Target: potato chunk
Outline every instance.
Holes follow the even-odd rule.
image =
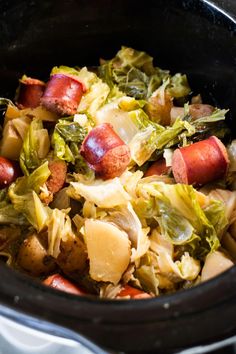
[[[130,262],[131,248],[127,233],[122,231],[112,224],[104,221],[88,219],[85,223],[85,241],[87,245],[88,253],[88,257],[90,261],[90,275],[93,280],[100,281],[110,282],[117,284],[121,278],[123,273],[127,268]]]
[[[207,256],[206,259],[205,263],[203,267],[201,277],[201,281],[205,281],[210,279],[216,276],[225,271],[229,268],[235,264],[224,254],[225,253],[219,251],[215,251]]]
[[[82,274],[86,267],[87,255],[86,248],[84,244],[78,237],[73,237],[75,238],[70,238],[66,241],[61,243],[60,249],[60,253],[56,260],[57,263],[64,273],[70,276],[72,276],[75,274]]]
[[[1,141],[0,150],[0,155],[6,158],[12,159],[13,160],[17,160],[19,157],[23,142],[20,136],[13,125],[12,121],[9,121],[5,126],[3,132],[3,136]]]
[[[36,234],[32,234],[25,239],[21,245],[18,253],[17,262],[21,268],[22,268],[32,275],[36,276],[45,275],[51,272],[55,269],[55,263],[53,259],[47,255],[47,251],[41,242]]]

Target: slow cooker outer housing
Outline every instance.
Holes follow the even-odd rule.
[[[195,93],[201,92],[205,101],[223,108],[230,107],[229,124],[234,131],[233,117],[236,112],[235,98],[236,76],[236,51],[234,10],[236,12],[234,1],[222,1],[221,5],[227,7],[227,12],[217,8],[218,3],[209,1],[147,0],[143,2],[131,0],[50,1],[0,1],[0,80],[0,97],[13,97],[18,78],[24,73],[42,79],[47,78],[53,65],[97,65],[99,57],[111,58],[122,44],[146,51],[155,57],[155,65],[173,71],[187,73],[192,87]],[[149,300],[131,301],[105,301],[88,298],[80,298],[44,287],[39,283],[22,274],[15,272],[0,264],[0,298],[2,305],[28,315],[64,326],[84,335],[102,346],[116,350],[139,351],[153,350],[162,352],[168,352],[202,343],[211,342],[234,334],[236,329],[235,315],[236,311],[236,267],[220,276],[195,288],[180,292],[176,294]]]

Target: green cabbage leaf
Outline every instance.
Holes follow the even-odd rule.
[[[171,78],[169,87],[170,93],[175,97],[181,97],[186,96],[191,92],[185,75],[178,74],[172,77],[171,76],[168,71],[153,66],[153,58],[145,52],[126,47],[122,47],[113,59],[107,61],[103,61],[99,69],[99,76],[111,87],[117,85],[119,89],[129,96],[139,99],[147,99],[167,78]]]
[[[40,201],[38,194],[40,192],[40,188],[46,181],[50,175],[50,172],[48,166],[48,161],[43,164],[36,169],[28,176],[21,177],[16,180],[9,188],[8,194],[15,211],[21,214],[25,217],[28,221],[38,232],[46,227],[47,220],[51,210]]]
[[[47,130],[43,128],[43,122],[37,118],[32,120],[25,138],[23,144],[22,149],[20,155],[20,164],[21,168],[25,175],[29,175],[32,171],[41,165],[43,160],[40,155],[40,152],[43,152],[43,155],[45,155],[49,152],[50,144]],[[48,141],[46,141],[42,138],[46,136]]]
[[[90,181],[86,181],[70,182],[70,185],[67,191],[68,194],[72,199],[79,200],[82,198],[96,205],[101,208],[112,208],[121,205],[126,205],[130,199],[131,199],[129,195],[125,190],[119,178],[117,176],[116,178],[104,181],[99,179],[94,180]]]
[[[148,183],[140,186],[150,197],[155,199],[156,203],[156,215],[154,218],[159,224],[162,234],[169,238],[174,245],[189,245],[193,255],[200,259],[204,259],[207,254],[216,250],[220,245],[219,237],[226,224],[226,219],[224,213],[224,209],[219,201],[210,200],[205,212],[199,201],[198,192],[192,186],[181,184],[172,185],[159,182]]]
[[[67,117],[69,118],[60,119],[56,125],[52,137],[52,145],[54,150],[54,154],[60,159],[75,164],[77,160],[83,161],[82,155],[81,157],[79,150],[82,143],[84,139],[87,134],[87,128],[83,127],[77,122],[73,120],[73,117]]]
[[[8,196],[8,190],[3,188],[0,192],[0,224],[3,225],[1,224],[7,225],[5,224],[23,225],[28,224],[27,221],[23,215],[17,211],[11,203],[10,199]]]

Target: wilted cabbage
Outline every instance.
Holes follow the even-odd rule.
[[[50,213],[50,209],[42,204],[37,194],[40,190],[40,188],[46,181],[50,175],[50,172],[48,168],[48,162],[46,162],[36,169],[28,176],[20,177],[10,186],[8,194],[12,204],[15,210],[19,213],[21,213],[36,230],[39,231],[45,227],[47,218]]]
[[[50,147],[50,142],[48,133],[47,129],[43,129],[43,125],[41,120],[34,118],[29,127],[28,131],[24,140],[22,150],[20,156],[20,162],[21,168],[26,176],[27,175],[42,164],[42,160],[45,158],[49,151]]]
[[[119,89],[128,95],[140,99],[145,99],[151,96],[152,93],[168,78],[170,78],[170,85],[169,89],[173,97],[182,97],[187,96],[190,92],[189,86],[185,75],[178,74],[172,77],[171,76],[168,71],[153,66],[153,58],[144,52],[135,50],[127,47],[122,47],[113,59],[107,61],[103,61],[101,66],[99,68],[99,76],[111,87],[117,85]]]
[[[54,149],[54,154],[60,159],[74,164],[79,161],[84,160],[80,154],[79,150],[82,142],[87,134],[87,129],[83,127],[78,123],[71,118],[65,118],[59,120],[55,126],[54,131],[52,137],[52,146]]]
[[[110,180],[105,181],[98,179],[94,181],[88,182],[71,182],[68,191],[69,196],[74,199],[78,200],[82,197],[91,202],[102,208],[112,208],[119,205],[127,204],[130,199],[129,195],[124,189],[118,177]]]
[[[199,202],[198,192],[191,186],[182,184],[168,185],[161,182],[155,182],[147,184],[140,184],[140,188],[147,192],[151,198],[156,200],[156,213],[159,215],[154,217],[160,226],[162,234],[169,238],[174,245],[183,245],[187,244],[191,245],[194,254],[201,258],[205,256],[208,252],[216,250],[220,246],[219,237],[222,231],[226,227],[225,211],[223,206],[218,204],[217,208],[215,202],[210,200],[208,206],[211,215],[205,213]],[[217,225],[213,220],[218,220]]]

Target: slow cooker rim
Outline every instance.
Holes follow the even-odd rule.
[[[91,312],[94,312],[94,316],[98,315],[103,312],[104,322],[111,311],[116,312],[131,311],[135,310],[140,314],[154,311],[157,311],[159,320],[174,317],[179,314],[184,315],[198,313],[225,301],[229,300],[236,295],[236,279],[234,283],[230,281],[236,277],[236,266],[233,267],[221,274],[207,281],[189,289],[181,290],[176,293],[164,295],[150,299],[136,300],[120,300],[100,299],[95,297],[85,296],[78,296],[71,294],[62,292],[46,286],[26,275],[11,269],[3,265],[1,272],[8,278],[10,277],[21,283],[17,293],[12,282],[5,287],[1,286],[0,300],[2,304],[16,310],[25,309],[28,314],[34,315],[34,306],[43,306],[45,311],[47,309],[52,313],[60,314],[60,309],[65,308],[71,309],[72,306],[75,311],[75,316],[77,317],[77,311],[82,308],[90,308],[88,312],[85,310],[79,318],[86,321],[91,319]],[[31,301],[32,308],[27,310],[24,305],[25,301]],[[115,315],[111,322],[120,321]],[[51,303],[57,304],[55,308],[50,308]],[[219,295],[220,291],[225,296],[214,296],[215,293]],[[199,306],[203,297],[205,298],[203,303]],[[129,320],[129,317],[123,319],[125,322]],[[33,296],[32,292],[36,292],[37,296]],[[229,287],[231,292],[225,291]],[[184,304],[187,306],[180,306]]]

